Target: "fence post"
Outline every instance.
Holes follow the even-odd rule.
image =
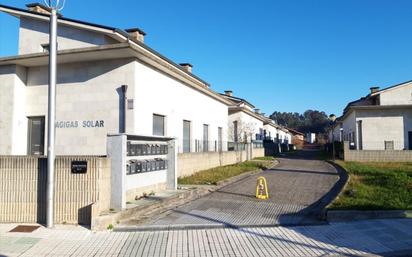
[[[350,146],[348,141],[344,141],[344,147],[343,160],[346,161],[350,158],[349,157]]]

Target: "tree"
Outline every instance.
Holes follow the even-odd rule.
[[[328,127],[330,123],[328,117],[325,112],[316,110],[306,110],[303,114],[287,112],[278,112],[276,111],[269,117],[273,120],[280,125],[282,125],[299,131],[305,133],[324,133]]]
[[[238,120],[234,122],[229,122],[229,128],[228,135],[230,140],[234,142],[248,143],[249,142],[253,139],[253,134],[255,131],[256,124],[255,123],[240,121],[242,120]]]

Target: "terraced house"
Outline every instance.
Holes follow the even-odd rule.
[[[106,155],[106,135],[112,133],[165,136],[177,138],[179,152],[227,150],[227,144],[222,143],[227,139],[228,108],[232,102],[213,91],[208,83],[192,73],[192,65],[187,63],[177,64],[144,44],[145,33],[138,28],[122,29],[75,20],[60,15],[58,22],[58,69],[56,105],[56,155]],[[27,10],[1,5],[0,10],[17,18],[20,22],[18,48],[18,55],[0,58],[0,155],[44,155],[46,146],[47,103],[48,65],[48,31],[49,9],[41,4],[29,4]]]

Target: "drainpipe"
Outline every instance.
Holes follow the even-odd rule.
[[[122,128],[120,132],[122,133],[126,133],[127,115],[126,113],[127,107],[127,99],[126,95],[128,86],[127,85],[123,85],[122,84],[121,89],[123,96],[123,121]]]

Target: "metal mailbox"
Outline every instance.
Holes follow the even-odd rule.
[[[155,159],[155,162],[156,170],[160,170],[160,164],[161,160],[159,159]]]
[[[143,145],[142,146],[142,155],[147,155],[148,153],[147,144]]]
[[[139,161],[137,162],[136,163],[136,167],[135,172],[137,173],[141,173],[142,171],[142,163],[143,162]]]
[[[146,162],[146,170],[147,172],[152,171],[152,169],[151,162],[148,160],[144,161]]]
[[[160,168],[161,170],[165,169],[165,160],[161,159],[159,163],[160,164]]]
[[[147,170],[147,163],[148,162],[145,161],[141,162],[142,166],[142,172],[146,172]]]
[[[136,162],[135,161],[131,161],[129,168],[130,166],[130,172],[131,174],[135,173],[136,167]]]
[[[147,146],[148,150],[148,153],[146,154],[151,155],[153,154],[153,150],[154,150],[152,146],[153,145],[148,144],[148,148]]]
[[[156,167],[156,161],[155,160],[151,160],[150,163],[151,163],[151,167],[152,171],[156,171],[157,170]]]
[[[142,145],[140,144],[136,144],[135,147],[136,155],[138,156],[142,155]]]
[[[131,142],[127,142],[127,155],[130,156],[132,155]]]

